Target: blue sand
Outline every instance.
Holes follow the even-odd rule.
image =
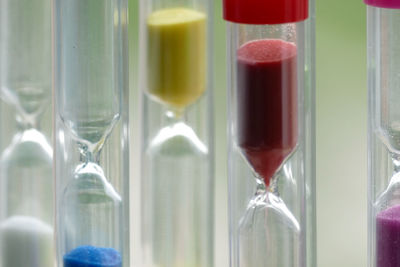
[[[119,252],[112,248],[105,248],[89,246],[80,246],[66,254],[63,259],[64,263],[64,267],[121,267],[122,265],[121,256]]]

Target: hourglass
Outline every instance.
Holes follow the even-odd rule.
[[[292,43],[276,39],[262,39],[245,43],[238,49],[237,60],[238,90],[237,94],[238,134],[238,144],[242,153],[254,172],[257,183],[257,193],[250,203],[240,225],[239,234],[240,257],[243,265],[257,266],[265,262],[275,266],[298,266],[294,263],[288,264],[291,259],[284,257],[277,259],[278,251],[271,249],[267,249],[266,253],[257,253],[258,250],[268,248],[268,242],[282,243],[295,249],[298,247],[300,228],[297,220],[280,197],[277,184],[279,177],[286,174],[280,173],[281,167],[290,157],[295,150],[298,142],[298,133],[297,78],[297,47]]]
[[[211,85],[211,60],[209,45],[211,41],[209,18],[211,2],[207,0],[184,1],[166,0],[141,1],[142,42],[140,48],[143,52],[141,60],[141,84],[143,88],[142,141],[142,226],[143,266],[213,266],[213,241],[212,237],[213,221],[213,186],[211,122],[212,107],[209,90]]]
[[[53,246],[53,190],[52,167],[52,148],[49,142],[51,131],[48,123],[51,103],[51,54],[50,1],[0,1],[0,105],[1,111],[0,128],[2,139],[0,145],[0,267],[19,267],[23,266],[42,267],[54,267]]]
[[[230,68],[229,85],[231,89],[228,102],[230,119],[230,141],[231,145],[229,155],[231,246],[231,266],[278,267],[288,267],[307,266],[306,236],[307,214],[306,177],[313,174],[308,166],[312,156],[307,139],[312,128],[310,117],[312,90],[306,69],[310,67],[309,52],[308,1],[284,1],[277,3],[261,3],[249,5],[246,1],[230,1],[226,0],[224,4],[224,18],[230,22],[228,27],[230,40],[228,46],[231,57],[229,63]]]
[[[56,0],[55,5],[56,54],[55,85],[55,126],[57,138],[56,145],[56,178],[57,200],[56,217],[58,238],[57,243],[58,266],[70,267],[79,266],[102,267],[114,267],[129,266],[129,191],[127,113],[127,101],[126,34],[127,17],[126,12],[126,2],[122,0],[90,0],[86,1],[76,0]]]
[[[384,267],[400,266],[400,258],[398,254],[400,247],[400,130],[400,110],[398,103],[400,96],[400,79],[398,72],[400,65],[400,50],[398,46],[400,36],[397,29],[400,22],[400,5],[394,1],[373,1],[368,0],[364,1],[368,6],[368,30],[369,108],[369,193],[369,266]]]

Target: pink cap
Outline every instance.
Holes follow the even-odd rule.
[[[364,0],[364,3],[368,5],[382,8],[399,9],[400,9],[400,0]]]

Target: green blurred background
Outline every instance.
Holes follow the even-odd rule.
[[[367,159],[366,148],[367,112],[366,85],[366,44],[365,7],[361,0],[317,0],[316,13],[317,64],[316,68],[317,76],[316,101],[317,122],[317,199],[318,267],[365,267],[367,263],[367,238],[366,163]],[[225,23],[222,19],[221,0],[215,2],[215,85],[214,89],[216,113],[215,133],[216,137],[216,261],[216,267],[228,267],[228,246],[226,140],[226,112]],[[137,108],[139,96],[137,82],[138,0],[129,0],[130,4],[130,45],[131,101],[132,105],[131,120],[134,128],[138,130],[139,116]],[[133,150],[137,149],[137,130],[132,142]],[[137,192],[138,187],[135,182],[131,191]],[[140,204],[135,202],[133,208]]]

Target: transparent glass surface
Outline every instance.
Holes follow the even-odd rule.
[[[54,267],[53,220],[53,206],[52,149],[50,143],[51,131],[48,123],[51,103],[51,0],[16,1],[0,0],[0,7],[0,143],[0,267],[19,267],[23,266],[42,267]]]
[[[400,98],[400,77],[398,71],[400,64],[400,49],[398,45],[400,38],[397,28],[400,23],[400,10],[368,7],[368,75],[369,97],[369,154],[368,158],[369,172],[369,266],[386,267],[400,265],[400,258],[397,252],[400,247],[400,164],[400,145],[399,141],[400,109],[398,105]]]
[[[312,31],[309,21],[296,23],[273,25],[260,25],[228,24],[228,80],[229,96],[228,103],[230,147],[229,154],[230,238],[230,266],[279,267],[313,266],[313,253],[306,250],[313,250],[313,244],[306,239],[313,237],[306,232],[314,225],[306,220],[313,220],[311,203],[314,170],[313,121],[313,75],[310,40],[308,37]]]
[[[316,81],[315,66],[316,54],[315,23],[316,18],[315,9],[315,0],[309,0],[309,19],[305,23],[305,34],[306,38],[305,43],[305,55],[304,59],[305,63],[305,78],[304,97],[305,101],[304,114],[305,132],[305,153],[305,174],[306,184],[305,195],[307,203],[306,204],[306,231],[305,235],[307,247],[306,248],[307,259],[306,266],[311,267],[317,267],[317,243],[316,210],[316,141],[315,116]]]
[[[212,36],[211,28],[212,22],[211,2],[207,0],[183,1],[156,1],[141,1],[140,75],[140,86],[143,91],[142,102],[141,185],[142,183],[141,208],[142,218],[141,222],[142,266],[172,266],[176,267],[199,266],[213,266],[213,154],[212,131],[212,56],[211,52]]]
[[[122,0],[55,0],[55,28],[56,32],[55,45],[56,54],[55,85],[55,126],[57,136],[56,147],[56,179],[57,201],[56,217],[57,229],[57,256],[58,266],[70,267],[75,266],[130,266],[129,257],[129,173],[127,118],[128,112],[126,31],[127,21],[127,2]]]

